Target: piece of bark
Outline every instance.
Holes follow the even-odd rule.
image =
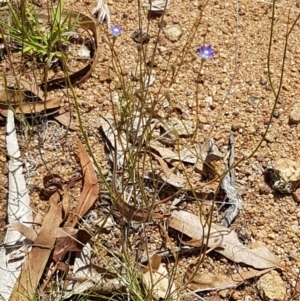
[[[7,206],[7,218],[9,224],[17,222],[32,222],[32,212],[30,206],[30,200],[23,172],[22,161],[20,158],[20,152],[17,139],[14,121],[14,115],[12,111],[8,109],[6,131],[6,141],[7,153],[9,158],[8,165],[9,191]],[[1,249],[0,254],[0,299],[6,301],[9,299],[17,278],[20,275],[22,262],[24,261],[24,255],[16,259],[12,260],[11,255],[13,252],[17,252],[21,253],[30,249],[30,243],[26,241],[25,237],[18,232],[7,228],[7,230],[4,241],[4,245]]]
[[[225,191],[227,199],[226,203],[230,205],[229,206],[224,215],[221,222],[221,226],[228,228],[239,213],[242,206],[242,200],[241,196],[235,187],[235,180],[234,169],[231,169],[224,177],[221,184],[221,188]],[[230,152],[228,164],[226,170],[230,169],[234,161],[234,135],[231,130],[229,140]]]

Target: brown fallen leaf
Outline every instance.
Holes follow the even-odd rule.
[[[56,240],[55,247],[52,255],[52,259],[56,262],[58,262],[62,261],[67,252],[76,252],[82,250],[82,249],[86,243],[90,240],[91,236],[91,235],[86,232],[87,231],[75,229],[71,227],[62,227],[64,228],[59,228],[58,234]]]
[[[57,229],[55,246],[54,251],[52,255],[52,259],[56,262],[61,261],[65,254],[69,251],[74,251],[72,252],[80,251],[89,240],[91,236],[86,231],[82,230],[75,229],[71,227],[62,227]],[[36,230],[28,227],[21,223],[17,222],[7,226],[12,230],[20,232],[24,236],[31,241],[35,241],[39,234],[41,229]]]
[[[62,203],[61,201],[62,207],[62,215],[63,221],[66,221],[70,213],[70,199],[69,195],[68,190],[66,187],[66,185],[63,185],[63,190]]]
[[[30,114],[34,114],[44,112],[47,116],[46,110],[57,108],[59,108],[61,104],[62,100],[62,98],[61,97],[57,97],[55,98],[49,99],[43,102],[36,102],[28,103],[21,101],[21,102],[17,104],[13,104],[12,107],[15,113]],[[0,112],[3,116],[7,116],[8,109],[6,108],[9,107],[5,104],[0,104]],[[55,112],[51,112],[52,115]]]
[[[70,111],[66,111],[65,108],[60,108],[60,109],[57,114],[54,115],[54,119],[58,121],[61,124],[67,128],[71,130],[76,130],[77,128],[77,127],[73,119]]]
[[[150,142],[150,147],[157,152],[158,152],[162,159],[164,159],[166,162],[171,163],[174,158],[179,161],[185,162],[184,159],[186,158],[179,158],[178,154],[174,152],[169,148],[160,146],[158,143],[154,142],[152,142],[151,144]]]
[[[161,219],[165,217],[165,216],[155,212],[150,212],[150,209],[149,211],[136,209],[135,206],[130,205],[124,201],[119,199],[116,205],[116,209],[121,213],[122,217],[124,217],[128,220],[139,222],[146,222],[153,219]]]
[[[35,81],[31,81],[21,76],[20,76],[9,75],[4,78],[2,76],[0,79],[0,89],[1,101],[4,102],[8,102],[11,104],[16,103],[18,102],[20,96],[24,96],[27,95],[32,97],[37,98],[41,101],[44,101],[44,94],[42,90],[40,88]],[[32,94],[28,94],[29,91]],[[13,102],[11,103],[9,102],[11,101]],[[14,98],[17,97],[17,99]]]
[[[99,192],[99,186],[96,173],[95,172],[91,161],[82,143],[78,140],[77,142],[79,150],[80,163],[82,168],[83,178],[83,188],[76,207],[75,212],[76,215],[72,223],[72,227],[75,227],[79,219],[83,217],[86,213],[93,205],[98,196]]]
[[[61,211],[57,203],[59,199],[58,191],[50,197],[50,209],[46,216],[39,232],[32,246],[32,250],[29,253],[22,267],[21,273],[11,295],[9,301],[26,301],[29,299],[34,299],[37,287],[41,278],[48,260],[52,251],[56,239],[58,227],[62,221],[61,215]]]
[[[263,246],[253,249],[251,249],[241,243],[235,231],[212,223],[210,230],[208,225],[201,222],[199,217],[186,211],[174,211],[171,216],[169,226],[185,234],[194,239],[207,243],[209,248],[215,248],[215,251],[236,263],[243,263],[258,269],[264,269],[276,267],[281,268],[279,260],[265,247]]]
[[[4,78],[0,78],[0,113],[6,117],[9,107],[13,108],[15,113],[32,114],[36,113],[40,113],[49,109],[59,108],[62,101],[62,97],[58,97],[50,99],[46,99],[43,92],[36,82],[32,82],[20,76],[7,76],[4,82]],[[50,112],[44,114],[53,114],[54,112],[52,109]]]
[[[273,269],[271,267],[270,269],[260,270],[260,271],[252,269],[248,271],[244,272],[237,273],[232,275],[214,275],[210,273],[196,274],[192,281],[187,285],[189,289],[195,292],[217,290],[225,289],[229,288],[233,288],[251,278],[255,277],[260,276],[267,273]],[[187,276],[193,272],[187,271]]]

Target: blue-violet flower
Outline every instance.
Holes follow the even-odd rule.
[[[111,26],[111,32],[114,37],[116,37],[120,36],[123,31],[123,28],[122,27],[118,25],[113,25],[115,26]]]
[[[207,45],[209,46],[201,46],[199,49],[198,53],[199,55],[202,59],[207,60],[211,59],[214,55],[215,54],[213,49],[211,45]]]

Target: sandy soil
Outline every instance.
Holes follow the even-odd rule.
[[[272,6],[266,2],[243,0],[239,1],[237,13],[236,1],[210,1],[204,10],[201,23],[190,43],[190,35],[195,27],[195,20],[199,14],[202,2],[173,0],[164,18],[154,18],[147,20],[147,15],[142,15],[144,27],[149,29],[150,40],[147,46],[147,56],[150,60],[159,32],[158,49],[155,56],[152,74],[156,80],[149,89],[151,94],[160,97],[161,103],[156,107],[157,113],[169,125],[176,119],[186,124],[187,129],[195,129],[198,111],[198,133],[195,139],[183,136],[180,140],[180,146],[200,145],[209,138],[213,138],[220,151],[227,153],[230,129],[235,132],[235,161],[252,153],[260,141],[268,123],[274,102],[274,95],[268,81],[267,64]],[[300,34],[298,23],[290,35],[286,56],[283,83],[267,138],[261,145],[252,158],[241,163],[236,169],[236,187],[243,190],[243,208],[232,225],[246,245],[255,242],[263,244],[279,258],[286,269],[280,274],[286,285],[289,297],[299,271],[299,223],[300,211],[298,203],[289,195],[280,195],[267,186],[262,171],[278,158],[299,159],[299,125],[290,124],[289,117],[294,105],[298,102],[298,89],[300,74]],[[74,145],[75,137],[80,135],[79,130],[69,131],[56,122],[47,120],[37,129],[26,152],[26,167],[25,172],[34,212],[44,215],[49,203],[40,200],[39,193],[43,177],[49,172],[60,174],[66,181],[82,174]],[[109,181],[111,177],[112,167],[104,149],[104,141],[99,129],[101,125],[100,116],[112,111],[113,100],[121,93],[120,85],[114,73],[106,75],[112,66],[110,49],[106,41],[111,38],[107,32],[106,25],[99,25],[98,63],[92,75],[86,82],[75,88],[82,116],[82,123],[87,133],[94,154]],[[119,24],[125,31],[115,40],[114,51],[118,56],[124,80],[134,89],[138,89],[138,83],[134,79],[138,57],[138,44],[132,40],[132,33],[139,28],[137,4],[135,0],[121,1],[108,2],[111,13],[112,24]],[[277,1],[272,50],[269,58],[275,91],[279,85],[287,26],[291,27],[299,12],[296,5],[286,1]],[[201,268],[201,272],[209,271],[218,274],[233,274],[238,272],[238,265],[214,253],[210,253]],[[252,300],[261,300],[254,280],[250,280],[232,291],[220,292],[220,297],[242,300],[250,296]],[[150,251],[158,250],[164,241],[156,226],[150,226],[146,229]],[[199,45],[210,44],[215,51],[215,56],[205,63],[200,75],[201,60],[197,53]],[[112,248],[117,250],[121,237],[118,226],[109,233],[104,233],[102,239]],[[89,13],[96,3],[87,1],[67,1],[67,6]],[[99,216],[104,215],[109,206],[109,200],[105,199],[106,194],[103,190],[94,208]],[[182,37],[172,43],[163,33],[172,26],[182,30]],[[181,274],[198,255],[192,254],[181,257],[179,264]],[[177,207],[193,212],[195,204],[188,198]],[[170,213],[170,201],[157,209],[162,213]],[[54,93],[64,97],[65,106],[69,107],[65,91],[61,90]],[[219,223],[223,212],[215,210],[214,222]],[[74,208],[79,192],[79,187],[71,195]],[[20,125],[20,142],[27,140]],[[186,54],[181,65],[178,59],[185,50]],[[210,207],[210,201],[203,201],[203,208]],[[4,212],[5,202],[0,202],[0,211]],[[176,70],[176,77],[172,83],[172,70]],[[2,237],[5,223],[0,221]],[[6,187],[4,179],[0,178],[1,187]],[[135,238],[132,232],[130,239],[133,244]],[[166,100],[170,100],[168,106],[163,105]],[[71,104],[74,121],[76,115]],[[109,77],[113,77],[113,81],[106,81]],[[202,294],[206,299],[211,295]],[[193,177],[201,176],[194,172]],[[175,146],[167,146],[173,150]]]

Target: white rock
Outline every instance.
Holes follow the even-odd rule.
[[[164,30],[164,34],[167,39],[173,42],[175,42],[179,40],[182,34],[182,30],[179,28],[172,26],[173,27],[168,27]]]
[[[296,124],[300,123],[300,103],[297,103],[292,106],[289,118],[290,123],[292,124]]]

